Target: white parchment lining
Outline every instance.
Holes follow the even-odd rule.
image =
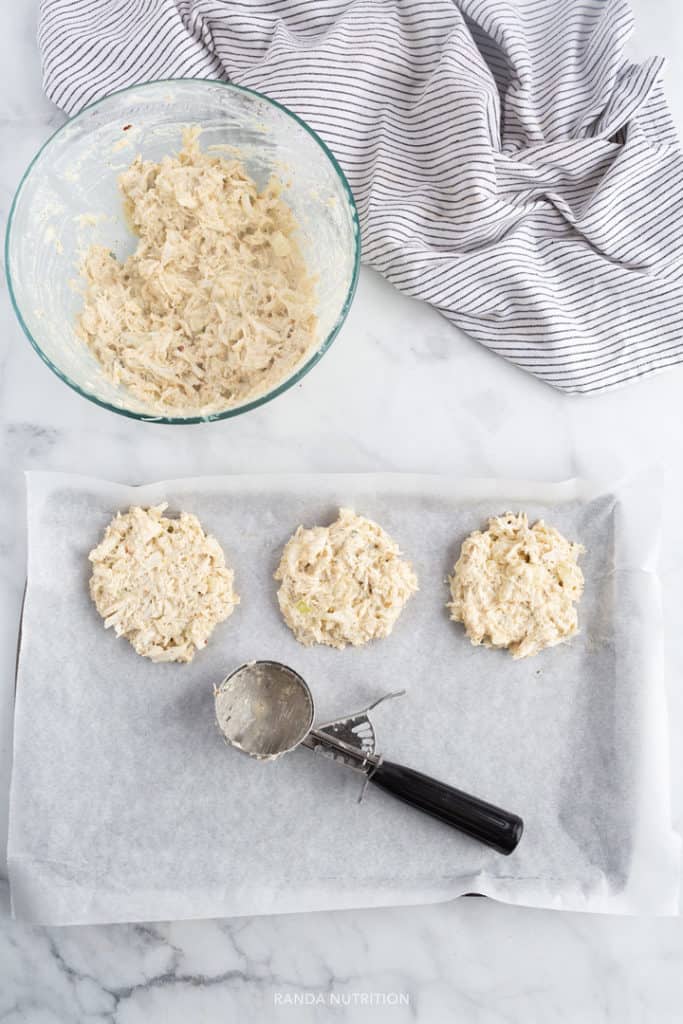
[[[37,473],[28,475],[29,568],[17,689],[8,859],[14,914],[29,921],[54,924],[191,918],[431,902],[474,892],[529,906],[622,913],[676,913],[678,905],[679,842],[671,827],[665,698],[662,680],[660,596],[656,570],[659,524],[651,482],[640,479],[612,488],[573,480],[555,485],[396,475],[236,476],[177,480],[136,488],[76,476]],[[373,715],[382,753],[519,813],[527,823],[523,840],[511,858],[502,857],[371,787],[358,805],[359,776],[302,748],[267,765],[227,748],[214,724],[212,689],[234,666],[253,658],[278,658],[299,671],[312,687],[320,720],[351,712],[388,690],[407,686],[408,696],[379,707]],[[165,500],[174,511],[194,511],[225,548],[243,602],[190,665],[152,665],[104,628],[88,596],[88,553],[117,509]],[[542,517],[585,546],[586,593],[580,608],[581,634],[570,644],[517,663],[507,653],[472,647],[446,613],[447,580],[465,535],[508,508]],[[329,523],[341,504],[376,519],[394,536],[415,566],[421,584],[390,637],[361,649],[302,648],[280,620],[272,577],[283,545],[297,524]]]

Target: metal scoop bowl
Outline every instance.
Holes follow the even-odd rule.
[[[315,709],[312,693],[303,678],[291,668],[275,661],[253,661],[239,667],[214,688],[216,721],[227,742],[257,759],[272,760],[302,745],[334,759],[364,775],[365,781],[361,798],[368,783],[373,783],[401,800],[506,855],[513,852],[522,837],[523,822],[520,817],[405,766],[386,760],[376,752],[376,736],[368,713],[384,700],[401,695],[406,691],[387,694],[369,706],[351,715],[313,727]]]

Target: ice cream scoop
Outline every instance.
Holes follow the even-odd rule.
[[[227,742],[256,758],[272,760],[303,745],[317,753],[324,754],[363,774],[367,783],[376,785],[415,808],[432,816],[505,855],[512,853],[522,837],[523,821],[519,816],[398,763],[386,760],[376,752],[376,736],[367,713],[386,699],[401,695],[404,691],[384,695],[368,707],[346,717],[314,726],[315,708],[311,691],[302,677],[288,666],[275,661],[254,661],[242,665],[225,678],[214,690],[216,721]]]

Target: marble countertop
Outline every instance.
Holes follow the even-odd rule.
[[[74,395],[34,356],[13,317],[5,290],[1,298],[0,372],[0,659],[0,846],[4,851],[11,752],[11,708],[17,623],[25,573],[23,469],[54,469],[138,481],[185,475],[248,471],[401,471],[555,479],[576,475],[612,476],[657,461],[666,475],[665,534],[662,559],[676,823],[681,827],[683,750],[674,740],[683,720],[680,585],[683,566],[681,531],[683,440],[681,405],[683,367],[620,391],[588,399],[561,396],[483,350],[426,306],[401,296],[376,275],[364,270],[350,318],[329,353],[302,383],[271,404],[235,421],[184,428],[139,424],[106,412]],[[435,906],[170,924],[55,929],[31,928],[9,920],[6,882],[0,881],[0,1023],[7,1024],[218,1022],[237,1016],[241,1021],[355,1021],[572,1022],[674,1022],[681,1018],[683,921],[627,919],[526,910],[475,898]],[[3,10],[0,106],[0,207],[5,218],[20,175],[34,152],[63,118],[42,96],[35,33],[36,3],[26,1]],[[673,47],[683,45],[683,13],[674,0],[636,5],[639,55],[660,51],[672,57],[666,81],[672,108],[683,127],[683,67]]]

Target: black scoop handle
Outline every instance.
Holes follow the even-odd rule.
[[[390,761],[382,761],[371,774],[370,781],[410,805],[432,816],[505,855],[512,853],[520,841],[524,827],[522,819],[518,816],[407,767]]]

